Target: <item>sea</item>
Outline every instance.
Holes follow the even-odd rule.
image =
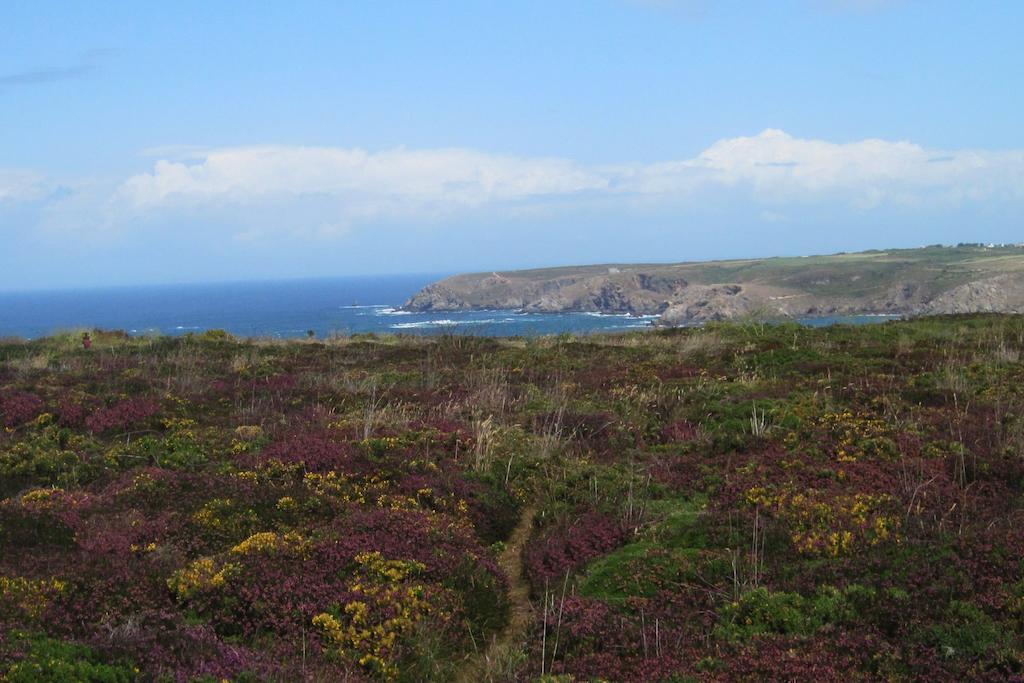
[[[236,336],[282,338],[325,337],[368,333],[421,335],[462,334],[493,336],[534,336],[567,333],[579,334],[628,331],[651,327],[655,317],[588,313],[528,313],[511,310],[440,312],[409,312],[400,308],[418,289],[443,277],[437,274],[169,285],[21,292],[0,292],[0,337],[38,338],[69,330],[90,329],[122,330],[134,335],[180,335],[220,328]],[[859,324],[887,320],[892,316],[850,316],[802,319],[803,324],[818,326],[839,323]]]

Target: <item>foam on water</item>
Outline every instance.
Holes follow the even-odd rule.
[[[440,320],[433,320],[391,324],[389,327],[393,329],[413,329],[446,326],[454,326],[459,324],[457,321],[448,319],[442,319]]]
[[[461,326],[510,324],[519,323],[519,319],[511,318],[504,318],[464,319],[465,320],[444,319],[426,320],[422,321],[399,323],[393,323],[388,326],[392,329],[413,329],[435,327],[457,327]]]

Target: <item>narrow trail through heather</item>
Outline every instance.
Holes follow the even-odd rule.
[[[528,541],[535,512],[534,507],[526,507],[498,559],[498,564],[509,579],[510,619],[505,628],[494,635],[486,648],[469,658],[460,669],[455,679],[456,683],[474,683],[490,680],[488,673],[491,662],[511,645],[517,642],[525,643],[526,633],[533,616],[533,607],[529,597],[529,587],[523,576],[522,551]]]

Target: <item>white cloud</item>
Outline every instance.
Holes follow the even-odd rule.
[[[936,206],[986,200],[1024,199],[1024,151],[946,150],[930,149],[911,143],[870,139],[849,143],[797,138],[770,128],[757,135],[719,140],[693,158],[649,164],[589,165],[563,159],[511,157],[464,149],[366,151],[358,149],[277,146],[230,148],[202,152],[192,161],[159,160],[151,172],[128,178],[117,195],[137,211],[149,211],[160,207],[216,203],[238,205],[300,201],[304,197],[326,198],[338,214],[323,217],[327,225],[344,226],[389,214],[429,215],[492,204],[534,202],[569,197],[584,201],[596,197],[639,196],[656,201],[683,198],[700,202],[707,190],[716,189],[768,206],[827,201],[865,210],[885,204]]]
[[[324,195],[344,199],[355,215],[373,215],[382,210],[436,206],[443,207],[478,206],[485,203],[607,189],[607,177],[569,161],[554,159],[530,159],[493,155],[465,149],[447,149],[415,151],[402,149],[371,153],[358,149],[268,146],[222,149],[208,152],[196,163],[162,160],[157,162],[152,172],[127,179],[119,193],[136,207],[143,208],[185,201],[220,201],[243,202],[309,195]]]
[[[693,187],[695,177],[704,183],[748,187],[757,201],[772,204],[830,199],[844,201],[856,207],[870,207],[885,203],[957,202],[973,200],[1021,198],[1024,194],[1024,151],[957,151],[931,150],[912,143],[870,139],[842,144],[819,140],[795,138],[779,130],[768,129],[756,136],[720,140],[691,160],[655,165],[646,170],[647,182],[640,187],[667,192],[673,186],[683,190]]]
[[[0,203],[12,203],[38,200],[53,191],[50,184],[44,175],[30,171],[18,169],[0,169]]]

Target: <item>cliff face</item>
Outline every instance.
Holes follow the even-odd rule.
[[[867,252],[814,257],[671,264],[594,266],[459,275],[428,285],[405,304],[406,310],[439,311],[482,309],[511,309],[539,312],[581,311],[660,316],[659,323],[673,325],[757,315],[796,317],[882,313],[907,315],[985,311],[1024,312],[1024,248],[1018,246],[998,247],[967,246]]]
[[[1020,273],[1008,273],[963,284],[944,292],[921,307],[921,312],[935,314],[954,313],[989,312],[1024,313],[1024,276]]]
[[[642,272],[623,272],[613,267],[601,273],[584,272],[568,275],[537,276],[533,270],[527,276],[516,272],[456,276],[429,285],[410,299],[404,306],[410,310],[427,311],[431,310],[510,309],[539,312],[587,311],[611,313],[659,314],[689,286],[685,278]]]

